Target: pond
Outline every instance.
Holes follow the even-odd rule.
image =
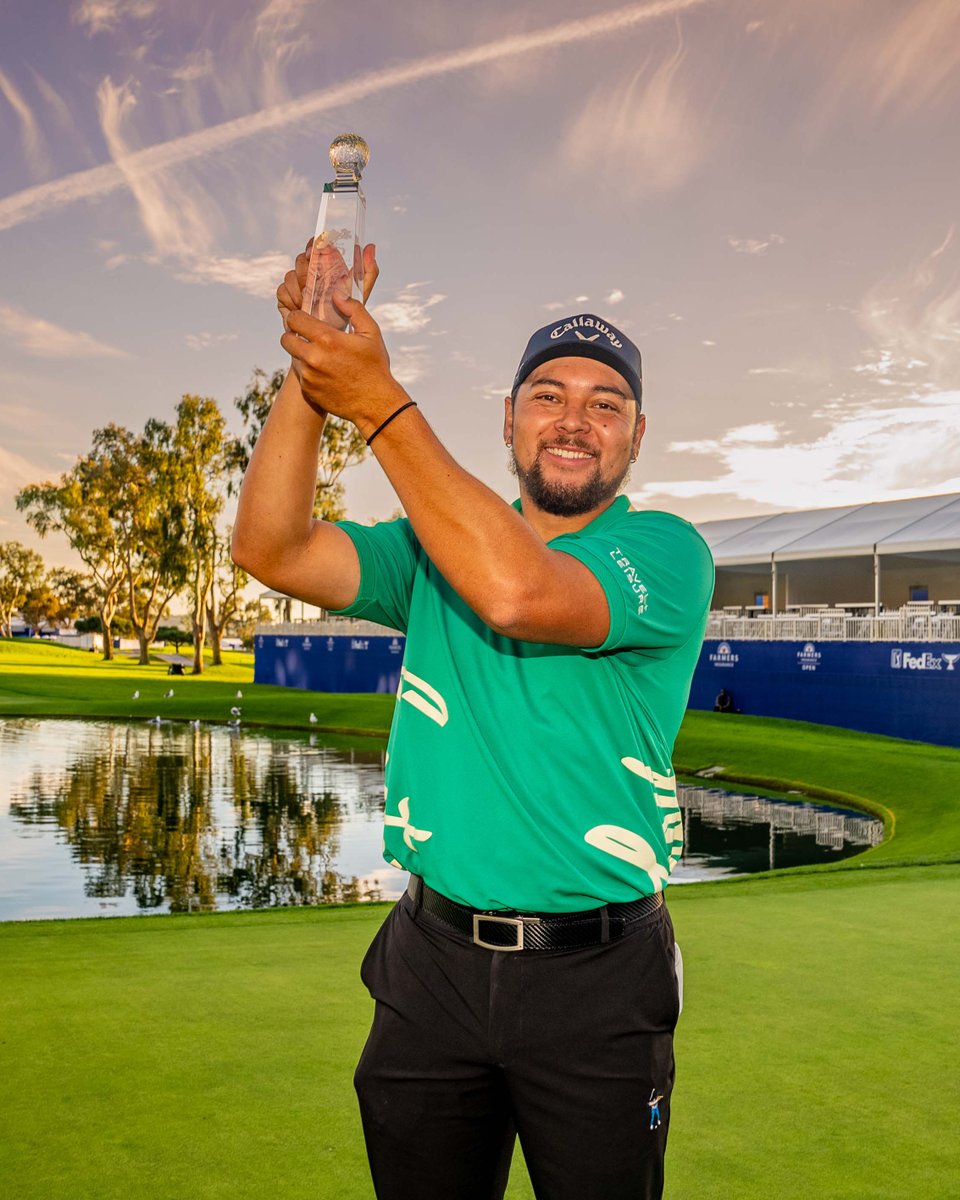
[[[383,752],[375,742],[361,749],[340,747],[318,734],[235,730],[220,726],[9,719],[0,721],[0,920],[199,911],[395,899],[407,879],[382,860]],[[712,788],[680,788],[686,851],[672,879],[679,882],[835,859],[882,841],[882,823],[862,814],[814,805],[735,795]]]

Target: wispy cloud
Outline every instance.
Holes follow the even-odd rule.
[[[858,322],[874,344],[865,361],[853,369],[862,374],[875,375],[908,391],[922,384],[933,390],[955,386],[960,378],[960,246],[953,226],[933,250],[923,254],[905,271],[892,273],[870,290],[860,304]]]
[[[42,133],[35,116],[27,101],[8,75],[0,69],[0,92],[17,114],[20,124],[22,146],[29,165],[33,171],[39,174],[46,174],[50,169],[50,163]]]
[[[115,30],[126,20],[143,20],[148,18],[157,10],[159,0],[78,0],[72,11],[72,18],[75,24],[85,27],[91,35]]]
[[[781,234],[772,233],[763,238],[743,238],[728,234],[727,241],[731,248],[737,252],[755,256],[765,255],[769,248],[774,245],[781,245],[785,243],[785,239]]]
[[[285,272],[290,268],[290,255],[272,251],[256,256],[213,256],[191,260],[187,255],[175,269],[176,277],[185,282],[222,284],[261,298],[272,297]]]
[[[604,303],[608,305],[615,305],[621,303],[625,298],[625,294],[621,289],[617,288],[612,290],[604,299]]]
[[[935,491],[960,490],[960,390],[912,395],[909,405],[886,406],[886,397],[840,413],[826,431],[812,438],[792,440],[788,432],[769,422],[734,428],[719,438],[671,444],[670,451],[702,455],[715,461],[716,471],[697,479],[651,481],[633,495],[638,502],[649,503],[657,496],[684,498],[729,496],[768,506],[791,508],[903,498]]]
[[[608,36],[688,10],[712,4],[715,0],[652,0],[643,4],[631,4],[600,15],[556,24],[530,33],[514,35],[450,53],[419,59],[401,66],[377,70],[281,104],[128,154],[123,163],[110,163],[15,193],[0,201],[0,231],[40,217],[76,201],[100,198],[129,183],[130,177],[141,177],[224,150],[240,141],[302,122],[309,117],[400,87],[469,70],[507,58]],[[113,0],[88,0],[80,7],[104,28],[121,6]]]
[[[410,386],[422,380],[430,372],[430,361],[428,349],[425,345],[405,345],[391,351],[391,372],[395,379],[403,386]]]
[[[212,74],[215,68],[214,60],[212,51],[209,47],[205,47],[191,53],[178,65],[168,69],[169,76],[181,82],[190,82],[203,78]]]
[[[98,341],[85,332],[66,329],[42,318],[36,317],[10,305],[0,304],[0,334],[13,341],[20,350],[34,357],[49,358],[126,358],[130,355],[125,351]]]
[[[894,117],[909,116],[946,101],[960,91],[960,7],[952,0],[911,0],[908,4],[890,6],[885,12],[872,3],[860,4],[861,15],[869,14],[870,20],[859,24],[857,38],[838,36],[835,44],[844,48],[836,63],[823,97],[824,118],[838,109],[852,93],[864,96],[874,113]]]
[[[21,488],[42,479],[48,473],[42,468],[34,465],[21,455],[0,446],[0,478],[4,479],[5,489],[15,494]],[[9,525],[8,521],[2,521],[0,524]]]
[[[69,107],[57,91],[35,68],[30,68],[37,88],[53,115],[55,122],[62,130],[74,132],[76,128],[74,117]]]
[[[237,340],[239,334],[233,333],[216,334],[205,331],[198,334],[189,334],[184,338],[188,348],[198,351],[204,350],[219,343]]]
[[[394,299],[372,307],[371,312],[382,330],[404,334],[418,333],[430,323],[432,318],[427,311],[447,298],[441,293],[422,295],[420,289],[429,286],[425,283],[411,283],[399,292]]]
[[[651,71],[647,64],[612,87],[604,83],[578,107],[577,115],[561,143],[561,159],[574,170],[589,170],[596,179],[616,187],[618,193],[638,196],[648,192],[672,189],[687,180],[703,160],[708,146],[701,117],[695,110],[687,83],[680,70],[685,56],[681,38],[673,54]]]
[[[131,152],[133,135],[131,117],[138,103],[133,84],[116,85],[107,77],[98,85],[97,96],[101,128],[108,148],[136,200],[144,227],[158,254],[190,261],[210,254],[213,242],[213,224],[220,213],[212,198],[195,186],[190,188],[177,182],[170,171],[162,175],[142,169],[138,155]]]

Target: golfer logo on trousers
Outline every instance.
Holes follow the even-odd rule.
[[[650,1111],[650,1123],[649,1128],[652,1130],[661,1126],[660,1102],[663,1098],[663,1094],[657,1094],[655,1087],[651,1089],[651,1095],[648,1104]]]

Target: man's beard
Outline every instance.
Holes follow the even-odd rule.
[[[574,517],[590,512],[613,500],[629,477],[629,467],[617,478],[605,480],[601,473],[599,461],[595,461],[594,469],[589,478],[579,483],[551,482],[545,479],[542,468],[543,448],[540,448],[530,470],[523,469],[517,461],[515,452],[511,455],[510,468],[525,489],[532,503],[540,510],[559,517]],[[572,449],[585,449],[574,442],[566,442],[561,444]]]

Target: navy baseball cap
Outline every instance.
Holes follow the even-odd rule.
[[[638,347],[617,328],[593,314],[579,314],[559,321],[538,330],[531,336],[523,355],[513,383],[511,395],[515,396],[518,388],[532,371],[549,360],[560,357],[575,356],[587,357],[604,363],[620,373],[631,387],[639,409],[642,397],[642,379],[641,356]]]

